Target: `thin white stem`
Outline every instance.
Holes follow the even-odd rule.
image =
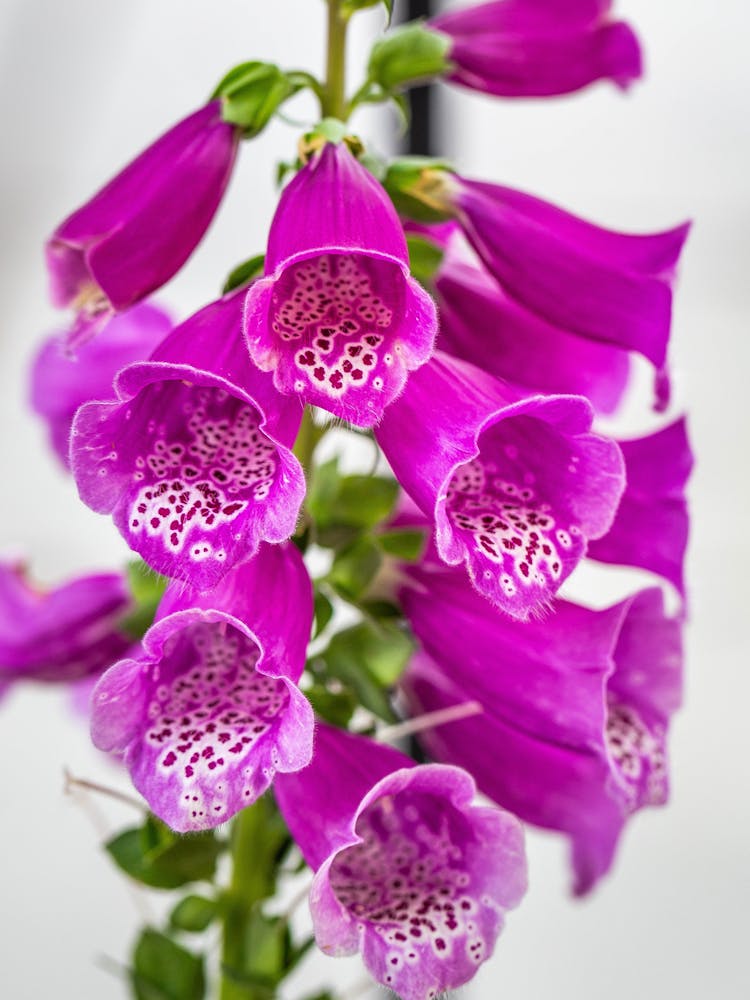
[[[78,789],[89,791],[115,799],[136,809],[144,815],[148,811],[144,803],[116,789],[74,776],[65,767],[64,772],[64,790],[67,795]]]
[[[394,725],[382,728],[375,735],[375,739],[380,742],[393,742],[423,731],[454,721],[469,717],[483,712],[482,705],[476,701],[470,701],[427,713]]]
[[[289,921],[300,905],[308,898],[312,883],[309,879],[304,886],[295,894],[284,912],[284,920]]]

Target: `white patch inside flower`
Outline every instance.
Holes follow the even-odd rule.
[[[288,702],[288,693],[284,683],[254,670],[260,654],[255,643],[223,622],[190,625],[170,640],[164,652],[165,667],[170,666],[170,656],[177,659],[175,675],[155,689],[147,709],[149,725],[144,737],[146,745],[157,753],[156,776],[177,777],[180,786],[179,805],[189,818],[188,826],[220,822],[228,808],[227,793],[229,785],[246,783],[245,799],[252,796],[254,774],[252,768],[244,767],[241,772],[231,771],[232,765],[245,760],[272,726]]]
[[[393,353],[401,350],[398,343],[381,357],[379,353],[394,322],[394,313],[373,287],[374,276],[369,273],[364,258],[351,254],[325,254],[291,267],[281,280],[283,291],[277,290],[272,310],[271,328],[282,343],[298,344],[293,356],[295,392],[311,388],[337,400],[353,389],[361,389],[369,384],[381,391],[385,382],[379,369],[393,365]],[[375,267],[386,268],[385,262]]]
[[[230,398],[223,389],[193,389],[195,400],[182,403],[187,417],[186,440],[168,440],[154,421],[148,421],[148,433],[154,437],[150,452],[136,457],[134,481],[150,480],[140,487],[130,507],[129,530],[134,536],[143,533],[152,538],[160,539],[167,550],[175,554],[181,552],[189,535],[196,530],[205,535],[234,520],[247,509],[249,502],[265,502],[274,483],[277,467],[276,446],[260,431],[258,415],[252,407]],[[226,552],[203,537],[189,549],[189,557],[197,563],[210,558],[226,559]]]

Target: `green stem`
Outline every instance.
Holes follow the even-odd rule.
[[[306,406],[298,434],[294,444],[293,451],[309,478],[313,465],[313,455],[317,445],[327,431],[327,427],[316,426],[313,421],[311,408]]]
[[[333,117],[345,121],[347,116],[347,105],[345,93],[346,53],[346,35],[349,18],[343,11],[341,0],[326,0],[328,8],[328,21],[326,78],[321,109],[323,117]]]
[[[271,800],[266,796],[238,814],[233,822],[231,850],[233,867],[230,883],[223,897],[224,921],[222,960],[223,973],[221,983],[220,1000],[267,1000],[268,991],[253,985],[248,981],[252,974],[252,944],[250,933],[253,911],[260,902],[274,893],[276,881],[276,863],[275,852],[279,846],[269,827],[273,819],[274,808]]]

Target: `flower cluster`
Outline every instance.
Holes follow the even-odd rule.
[[[673,281],[687,226],[645,236],[612,232],[513,188],[462,177],[443,163],[413,160],[375,166],[345,124],[327,118],[302,140],[295,174],[281,194],[263,256],[236,270],[222,296],[177,325],[145,298],[171,278],[199,242],[222,198],[238,149],[305,80],[260,62],[233,69],[206,106],[173,128],[55,230],[47,249],[53,300],[74,310],[70,333],[46,343],[34,362],[32,400],[87,506],[111,516],[125,541],[167,585],[145,603],[129,595],[121,577],[85,577],[42,598],[9,566],[1,595],[3,685],[20,676],[61,679],[101,672],[90,702],[95,746],[119,756],[154,814],[176,832],[208,831],[246,810],[269,788],[314,877],[310,901],[317,942],[330,955],[360,951],[372,976],[406,1000],[426,1000],[468,981],[492,952],[507,910],[520,903],[527,881],[520,819],[570,837],[575,893],[587,893],[610,867],[623,826],[635,809],[667,800],[666,733],[681,696],[681,615],[668,617],[661,588],[652,585],[610,608],[596,611],[555,597],[583,559],[634,567],[669,583],[683,603],[687,516],[684,493],[691,457],[683,417],[638,440],[616,441],[597,431],[598,416],[615,414],[630,382],[632,351],[655,368],[655,409],[669,406],[667,357]],[[434,75],[492,94],[516,97],[568,93],[606,76],[622,87],[640,75],[639,43],[603,1],[499,0],[392,32],[374,47],[361,100],[389,99],[412,80]],[[313,449],[333,419],[373,436],[395,477],[346,477],[313,461]],[[390,718],[396,694],[414,717],[424,714],[426,765],[355,731],[341,705],[354,692],[370,712]],[[331,572],[311,581],[303,555],[312,541],[330,552]],[[345,599],[364,617],[358,627],[335,632],[334,604]],[[122,625],[133,604],[147,613],[136,639]],[[321,88],[324,114],[342,111],[330,80]],[[435,263],[428,275],[412,269],[419,246]],[[307,658],[312,624],[329,646]],[[480,713],[468,720],[450,713],[469,700]],[[403,50],[417,40],[413,65],[404,70]],[[477,786],[492,804],[474,803]]]

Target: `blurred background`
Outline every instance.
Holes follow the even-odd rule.
[[[643,812],[628,827],[613,874],[588,901],[569,900],[566,848],[561,839],[529,831],[532,889],[519,911],[512,914],[494,957],[461,996],[478,1000],[602,1000],[669,998],[737,1000],[750,996],[746,947],[750,882],[747,708],[750,703],[748,532],[750,357],[750,251],[749,8],[743,0],[619,0],[616,12],[636,26],[646,50],[647,78],[624,96],[604,82],[575,96],[544,101],[501,101],[440,87],[442,149],[464,173],[526,189],[614,229],[655,230],[694,218],[677,293],[672,352],[676,392],[671,415],[687,409],[698,463],[691,490],[693,525],[688,574],[691,590],[686,705],[674,723],[671,743],[672,801],[668,808]],[[324,7],[320,0],[128,0],[3,0],[0,4],[0,214],[1,464],[0,548],[4,554],[25,552],[40,579],[51,583],[78,572],[120,565],[128,553],[110,521],[86,509],[46,448],[43,430],[27,409],[27,368],[36,344],[60,322],[47,302],[41,244],[57,223],[154,137],[203,102],[228,67],[255,56],[318,72],[322,62]],[[60,691],[25,688],[13,691],[0,706],[0,785],[2,800],[0,995],[9,1000],[117,1000],[127,995],[116,968],[152,904],[125,885],[99,847],[103,838],[137,817],[109,799],[63,795],[63,770],[128,790],[128,781],[90,747],[85,723]],[[181,318],[214,297],[233,265],[261,250],[275,202],[274,163],[293,156],[296,130],[278,121],[259,140],[245,146],[228,197],[203,246],[160,297]],[[362,987],[360,964],[320,958],[283,992],[286,1000],[329,980],[348,998],[385,995]],[[385,151],[394,119],[368,111],[354,121],[355,129]],[[383,22],[377,9],[356,18],[351,69]],[[625,432],[634,435],[656,427],[655,415],[631,405]],[[307,125],[314,110],[305,97],[289,106],[289,115]]]

